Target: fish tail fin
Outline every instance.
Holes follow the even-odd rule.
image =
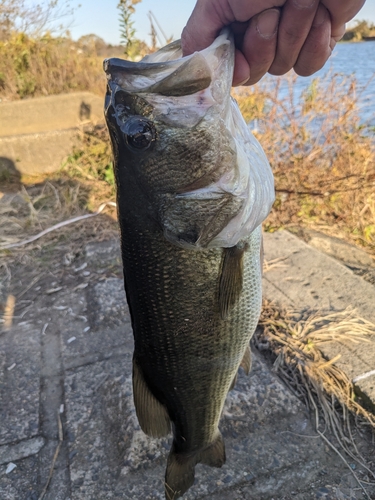
[[[168,459],[165,481],[165,494],[166,500],[175,500],[179,498],[193,485],[195,476],[195,467],[197,463],[202,463],[210,466],[219,468],[224,464],[226,459],[224,442],[221,433],[219,432],[211,445],[205,449],[189,455],[175,452],[173,445]]]
[[[172,448],[168,457],[167,466],[165,477],[165,496],[166,500],[175,500],[179,498],[193,485],[195,476],[195,466],[199,460],[198,454],[190,455],[175,453],[174,445]]]
[[[220,468],[225,463],[226,459],[225,446],[223,438],[220,432],[218,432],[217,436],[210,446],[204,450],[200,452],[199,462],[212,467]]]

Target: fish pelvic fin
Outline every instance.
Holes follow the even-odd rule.
[[[222,319],[225,319],[228,315],[231,309],[236,303],[241,295],[243,284],[243,259],[244,253],[247,247],[246,244],[223,249],[223,256],[220,280],[219,285],[219,307]]]
[[[250,375],[249,374],[251,370],[251,363],[252,365],[251,358],[251,353],[249,345],[248,345],[245,350],[243,357],[243,358],[240,365],[243,369],[246,375]]]
[[[170,433],[171,427],[169,416],[166,407],[158,401],[149,388],[145,380],[142,372],[135,358],[133,358],[133,394],[135,407],[138,420],[141,428],[144,433],[150,436],[159,438],[167,435]]]
[[[165,480],[165,496],[166,500],[175,500],[179,498],[193,485],[195,476],[195,467],[197,463],[202,463],[214,467],[220,468],[226,462],[225,447],[221,433],[219,432],[211,445],[204,449],[192,454],[178,453],[173,445],[168,458]]]

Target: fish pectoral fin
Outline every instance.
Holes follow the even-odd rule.
[[[175,452],[174,445],[172,445],[172,448],[168,457],[165,479],[165,494],[166,500],[175,500],[183,495],[194,483],[195,471],[195,466],[198,462],[198,454],[189,455]]]
[[[157,400],[149,388],[143,376],[143,374],[135,359],[133,359],[133,394],[135,407],[137,416],[140,426],[144,433],[150,436],[159,438],[168,435],[171,429],[170,420],[166,407]]]
[[[211,445],[200,453],[199,462],[208,465],[212,467],[220,468],[226,462],[225,445],[222,436],[219,431],[216,438]]]
[[[239,298],[242,291],[243,281],[243,256],[246,249],[245,245],[241,247],[237,245],[233,247],[223,249],[223,257],[220,280],[219,287],[219,307],[222,318],[224,319],[228,316],[229,311],[236,303]]]
[[[243,369],[245,371],[246,375],[249,375],[251,368],[251,353],[250,348],[248,345],[245,350],[243,358],[240,365]]]

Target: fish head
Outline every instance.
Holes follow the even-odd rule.
[[[229,31],[225,31],[207,49],[182,58],[180,41],[175,42],[137,63],[116,59],[105,60],[104,67],[108,80],[105,107],[105,114],[112,143],[120,213],[129,210],[124,199],[129,186],[136,185],[140,196],[138,209],[147,206],[148,213],[158,222],[166,239],[174,244],[195,249],[222,246],[233,246],[234,242],[261,223],[259,215],[242,232],[238,230],[238,224],[244,226],[244,216],[248,218],[247,199],[255,187],[250,183],[248,154],[242,151],[244,141],[249,143],[246,132],[238,132],[237,119],[243,120],[241,114],[233,113],[234,102],[230,95],[234,63],[234,43]],[[262,162],[269,166],[260,147],[261,153],[257,150],[255,156],[260,154]],[[262,206],[260,212],[269,211]],[[223,236],[224,228],[229,228]]]

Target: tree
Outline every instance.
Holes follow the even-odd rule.
[[[354,25],[351,26],[346,32],[343,38],[344,41],[361,41],[365,37],[371,36],[375,36],[375,26],[372,22],[365,20],[356,20]]]
[[[0,40],[7,40],[12,32],[21,32],[33,37],[37,37],[41,36],[47,32],[59,31],[65,28],[59,21],[63,18],[72,15],[73,11],[68,0],[47,0],[43,3],[38,3],[32,4],[26,0],[0,0]]]
[[[120,0],[118,7],[120,11],[120,34],[124,47],[124,51],[125,55],[130,56],[130,50],[135,40],[135,34],[134,23],[132,20],[132,16],[135,11],[135,5],[139,3],[142,0]]]

